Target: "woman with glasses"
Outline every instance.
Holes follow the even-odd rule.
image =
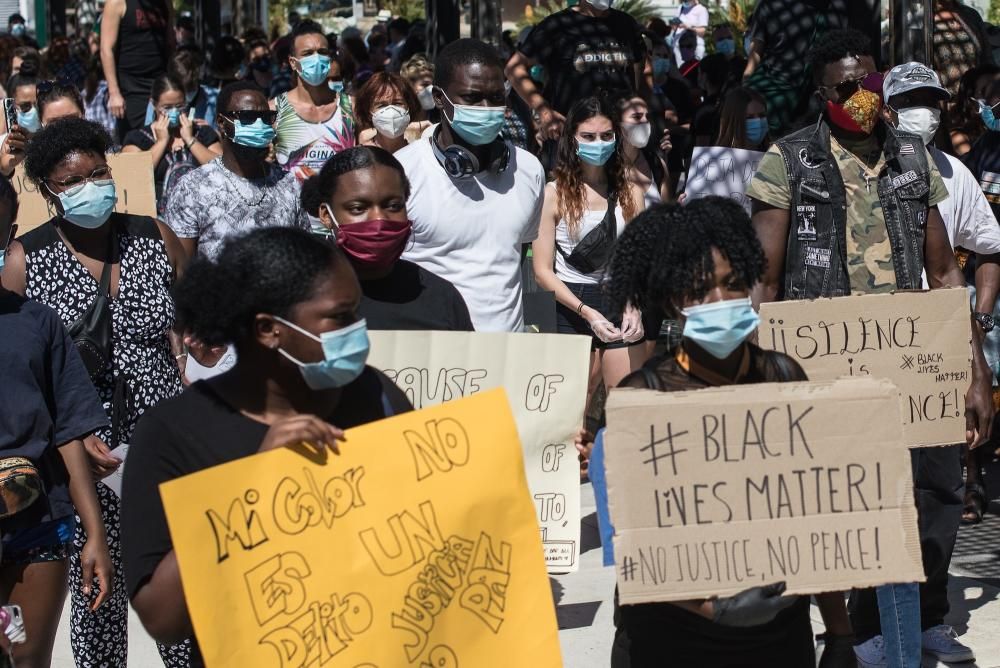
[[[149,151],[154,165],[154,177],[158,213],[162,216],[165,211],[170,192],[182,176],[222,154],[222,149],[216,132],[206,124],[199,124],[191,119],[183,85],[168,73],[155,78],[152,88],[151,99],[156,115],[155,122],[142,128],[130,131],[123,140],[122,153]]]
[[[174,305],[169,290],[187,258],[179,241],[169,228],[152,218],[115,213],[116,197],[114,179],[105,157],[110,139],[101,127],[84,119],[64,118],[43,127],[27,146],[24,169],[55,213],[53,218],[11,244],[6,256],[3,278],[5,288],[53,308],[80,348],[111,425],[83,440],[96,480],[106,478],[120,466],[124,453],[111,452],[130,441],[138,416],[159,402],[180,392],[184,360],[181,338],[174,330]],[[123,585],[116,583],[107,604],[95,613],[89,609],[94,594],[83,594],[80,555],[76,550],[70,561],[72,612],[71,640],[77,665],[125,666],[127,651],[127,597]],[[118,495],[104,483],[96,485],[115,571],[121,572]],[[159,648],[167,666],[188,665],[185,647]],[[77,527],[75,541],[78,548],[85,544],[86,533]],[[85,337],[91,345],[80,345]]]

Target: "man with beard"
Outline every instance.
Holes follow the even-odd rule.
[[[236,82],[223,87],[218,99],[217,125],[223,150],[222,156],[183,176],[171,196],[164,220],[176,233],[189,256],[199,253],[210,258],[215,256],[226,238],[258,227],[277,226],[309,228],[308,216],[300,205],[300,187],[294,175],[267,161],[268,149],[274,137],[275,112],[269,108],[267,97],[256,85],[248,82]]]

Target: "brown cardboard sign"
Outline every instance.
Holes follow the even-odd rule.
[[[614,389],[608,398],[605,464],[620,602],[626,604],[728,596],[753,586],[785,580],[790,593],[806,594],[899,582],[924,581],[909,455],[900,435],[898,389],[885,379],[845,378],[830,382],[774,383],[678,392]]]
[[[157,218],[155,190],[153,178],[153,167],[149,152],[111,154],[106,157],[115,182],[118,201],[115,210],[120,213],[129,213]],[[20,235],[38,227],[56,215],[56,211],[40,193],[37,186],[26,177],[23,167],[18,167],[11,180],[18,196],[19,208],[17,221]]]
[[[764,348],[786,353],[799,362],[811,380],[830,380],[843,376],[869,376],[889,379],[900,388],[900,405],[905,444],[910,447],[956,444],[965,441],[965,395],[971,380],[971,325],[968,294],[965,288],[946,289],[767,303],[761,305],[759,343]]]

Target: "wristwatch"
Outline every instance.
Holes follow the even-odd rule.
[[[974,319],[979,323],[984,333],[989,333],[995,328],[995,320],[991,314],[982,312],[974,312],[973,315]]]

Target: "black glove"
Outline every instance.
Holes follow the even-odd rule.
[[[730,597],[720,598],[713,600],[713,621],[721,625],[735,627],[750,627],[764,624],[774,619],[777,614],[797,601],[797,596],[781,597],[786,588],[786,583],[782,581],[770,585],[750,588]]]
[[[825,633],[816,637],[824,642],[824,647],[818,668],[857,668],[857,658],[854,651],[855,637],[851,635],[834,635],[830,633]]]

